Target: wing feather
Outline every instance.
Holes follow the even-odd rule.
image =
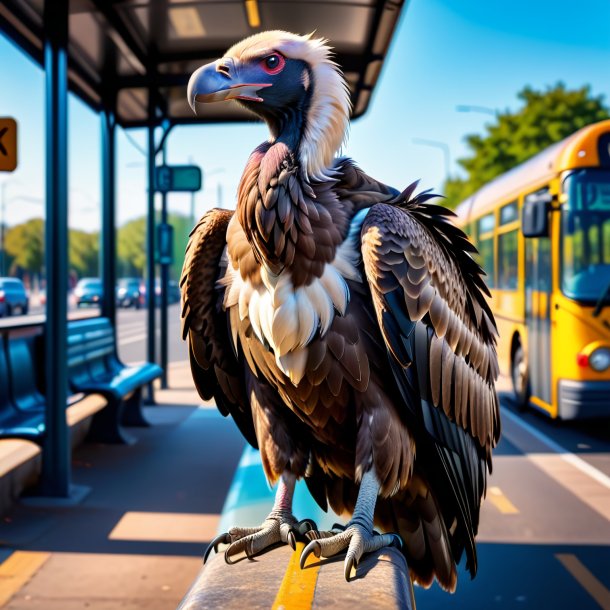
[[[488,293],[482,278],[482,271],[469,254],[475,250],[462,232],[450,223],[443,208],[424,202],[431,197],[427,193],[411,198],[414,188],[409,189],[389,203],[373,205],[364,220],[361,237],[362,258],[380,329],[392,358],[392,369],[407,407],[426,434],[417,438],[419,454],[427,454],[430,460],[427,475],[433,485],[445,513],[447,531],[451,530],[452,548],[456,562],[465,548],[470,571],[476,572],[476,553],[473,541],[477,531],[481,497],[484,491],[487,467],[491,468],[491,449],[499,440],[500,426],[497,398],[494,385],[498,369],[495,347],[497,332],[492,313],[483,295]],[[458,525],[452,529],[454,519]]]
[[[220,279],[224,274],[226,266],[222,259],[226,243],[227,228],[233,212],[225,210],[214,209],[204,215],[191,233],[185,256],[180,283],[182,302],[182,338],[188,340],[191,369],[195,385],[201,397],[206,400],[215,399],[218,408],[223,415],[231,414],[245,438],[256,448],[256,439],[249,402],[246,395],[243,371],[236,357],[236,338],[231,336],[227,316],[221,307],[226,286]],[[237,316],[237,308],[233,308]]]

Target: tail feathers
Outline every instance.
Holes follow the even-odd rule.
[[[384,509],[377,511],[380,517],[387,516],[380,524],[387,530],[392,529],[400,534],[404,542],[403,548],[411,574],[412,580],[425,588],[431,586],[435,577],[442,588],[450,592],[454,592],[457,584],[457,571],[450,543],[450,536],[445,526],[442,514],[430,490],[423,480],[415,476],[407,489],[388,500]],[[391,521],[387,520],[391,513]]]

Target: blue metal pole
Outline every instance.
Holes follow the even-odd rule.
[[[44,10],[45,37],[44,48],[46,91],[45,127],[46,131],[46,196],[45,261],[47,288],[47,311],[45,327],[45,363],[47,404],[46,415],[46,433],[43,449],[41,492],[45,495],[64,498],[70,495],[70,457],[71,450],[66,419],[67,385],[67,352],[66,343],[67,319],[68,232],[68,171],[67,140],[68,136],[67,71],[68,19],[69,0],[46,0]]]
[[[154,178],[156,153],[154,133],[155,125],[151,124],[148,129],[148,203],[147,226],[147,326],[148,333],[147,354],[148,361],[154,363],[155,359],[156,330],[155,317],[155,229],[156,225],[155,218],[155,197]],[[152,382],[148,387],[148,402],[154,405],[154,392]],[[152,122],[154,115],[154,106],[150,104],[149,118]]]
[[[102,175],[102,274],[104,299],[102,305],[102,315],[110,319],[114,328],[116,325],[116,301],[115,297],[116,273],[115,200],[115,139],[116,125],[114,112],[110,110],[104,110],[101,114]]]
[[[169,273],[169,264],[162,261],[160,269],[161,273],[160,328],[160,365],[162,369],[162,374],[160,382],[162,389],[168,389],[168,295]],[[161,222],[164,226],[168,222],[167,199],[167,193],[163,191],[162,198]],[[162,152],[163,164],[166,165],[166,149],[164,140]]]

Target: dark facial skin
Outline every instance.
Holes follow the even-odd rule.
[[[273,86],[259,89],[258,95],[264,100],[260,102],[239,99],[241,104],[262,118],[266,121],[276,141],[285,143],[291,150],[295,150],[301,137],[305,119],[312,94],[314,85],[311,70],[307,64],[301,60],[286,58],[282,70],[275,74],[268,74],[263,67],[263,62],[267,62],[274,66],[276,62],[268,56],[259,60],[251,60],[247,69],[249,76],[253,76],[253,82],[269,83]],[[303,72],[307,73],[309,85],[307,90],[304,85]]]

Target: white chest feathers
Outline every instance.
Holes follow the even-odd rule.
[[[254,332],[260,341],[273,351],[277,365],[289,378],[294,385],[298,385],[305,373],[307,358],[307,346],[317,335],[324,336],[329,329],[336,313],[344,316],[348,306],[350,295],[346,279],[360,279],[359,273],[355,267],[353,257],[343,256],[342,252],[331,264],[326,264],[323,275],[308,285],[294,288],[289,270],[276,276],[263,267],[261,271],[262,284],[255,287],[248,280],[244,281],[229,260],[227,275],[222,281],[227,288],[224,301],[225,309],[238,305],[240,320],[248,318]]]

